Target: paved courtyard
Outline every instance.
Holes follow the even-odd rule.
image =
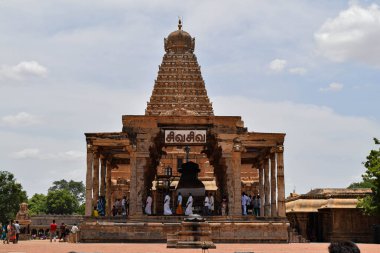
[[[118,253],[122,252],[135,253],[159,253],[163,252],[172,253],[184,253],[197,252],[201,253],[202,249],[167,249],[166,244],[160,243],[145,244],[141,243],[130,243],[126,244],[122,243],[103,244],[105,243],[93,244],[81,244],[61,243],[55,242],[51,243],[48,241],[42,240],[44,241],[20,241],[19,244],[0,244],[0,253],[75,253]],[[304,244],[217,244],[217,249],[210,249],[208,253],[225,253],[244,252],[267,253],[311,253],[327,252],[328,243],[306,243]],[[359,247],[362,253],[380,253],[380,244],[358,244]]]

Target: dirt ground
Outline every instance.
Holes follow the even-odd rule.
[[[21,241],[17,244],[0,244],[0,253],[83,253],[118,253],[122,252],[135,253],[184,253],[197,252],[202,253],[202,249],[167,249],[166,244],[160,243],[145,244],[141,243],[102,243],[96,244],[90,243],[86,244],[82,243],[74,244],[70,243],[56,242],[51,243],[47,240],[36,240],[32,241]],[[311,253],[328,252],[328,243],[308,243],[298,244],[292,243],[294,244],[216,244],[216,249],[209,249],[209,253],[228,253],[243,252],[266,253]],[[380,253],[380,244],[357,244],[362,253]]]

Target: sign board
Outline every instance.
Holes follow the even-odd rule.
[[[165,143],[168,144],[202,144],[206,143],[206,130],[165,130]]]

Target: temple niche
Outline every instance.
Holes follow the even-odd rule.
[[[197,58],[195,54],[195,39],[188,33],[182,30],[182,25],[179,21],[178,29],[167,36],[164,41],[165,53],[162,60],[150,99],[147,103],[145,115],[122,115],[122,132],[86,133],[87,151],[86,196],[86,215],[90,216],[99,199],[105,199],[105,216],[109,217],[116,201],[125,197],[129,200],[129,218],[144,217],[144,205],[147,195],[151,194],[153,198],[153,215],[158,216],[163,214],[163,199],[165,193],[170,193],[172,202],[170,206],[174,209],[176,196],[182,190],[185,204],[190,191],[194,197],[194,213],[201,213],[205,193],[212,193],[215,198],[215,215],[220,215],[222,197],[227,199],[229,217],[241,216],[241,195],[243,191],[252,196],[260,195],[262,217],[285,218],[284,164],[283,159],[285,133],[269,133],[249,132],[240,116],[214,116],[213,106],[208,96]],[[186,169],[192,172],[188,175]]]

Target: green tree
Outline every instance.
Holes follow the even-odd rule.
[[[28,201],[30,214],[32,215],[43,214],[47,213],[47,196],[43,194],[34,194]]]
[[[61,189],[59,190],[51,190],[48,192],[47,199],[47,213],[52,214],[72,214],[78,209],[79,205],[78,201],[74,195],[72,193],[65,189]]]
[[[370,181],[360,181],[362,182],[357,182],[351,183],[348,187],[348,189],[365,188],[371,188],[373,187],[373,183]]]
[[[26,193],[22,188],[21,184],[16,182],[13,174],[9,172],[5,171],[0,171],[0,221],[4,223],[11,219],[14,219],[19,209],[19,204],[27,201],[27,197]]]
[[[49,190],[47,191],[63,190],[63,189],[68,191],[72,193],[80,204],[84,203],[85,199],[85,187],[82,181],[78,181],[78,182],[72,180],[68,181],[67,181],[64,179],[61,180],[53,182],[53,186],[49,188]]]
[[[364,164],[366,171],[362,176],[364,182],[370,182],[372,185],[371,189],[372,191],[372,195],[367,196],[363,199],[359,200],[358,207],[362,207],[366,214],[375,215],[380,215],[380,147],[379,150],[371,150],[369,155],[367,156],[367,160]],[[374,138],[375,145],[379,145],[380,143],[378,139]]]

